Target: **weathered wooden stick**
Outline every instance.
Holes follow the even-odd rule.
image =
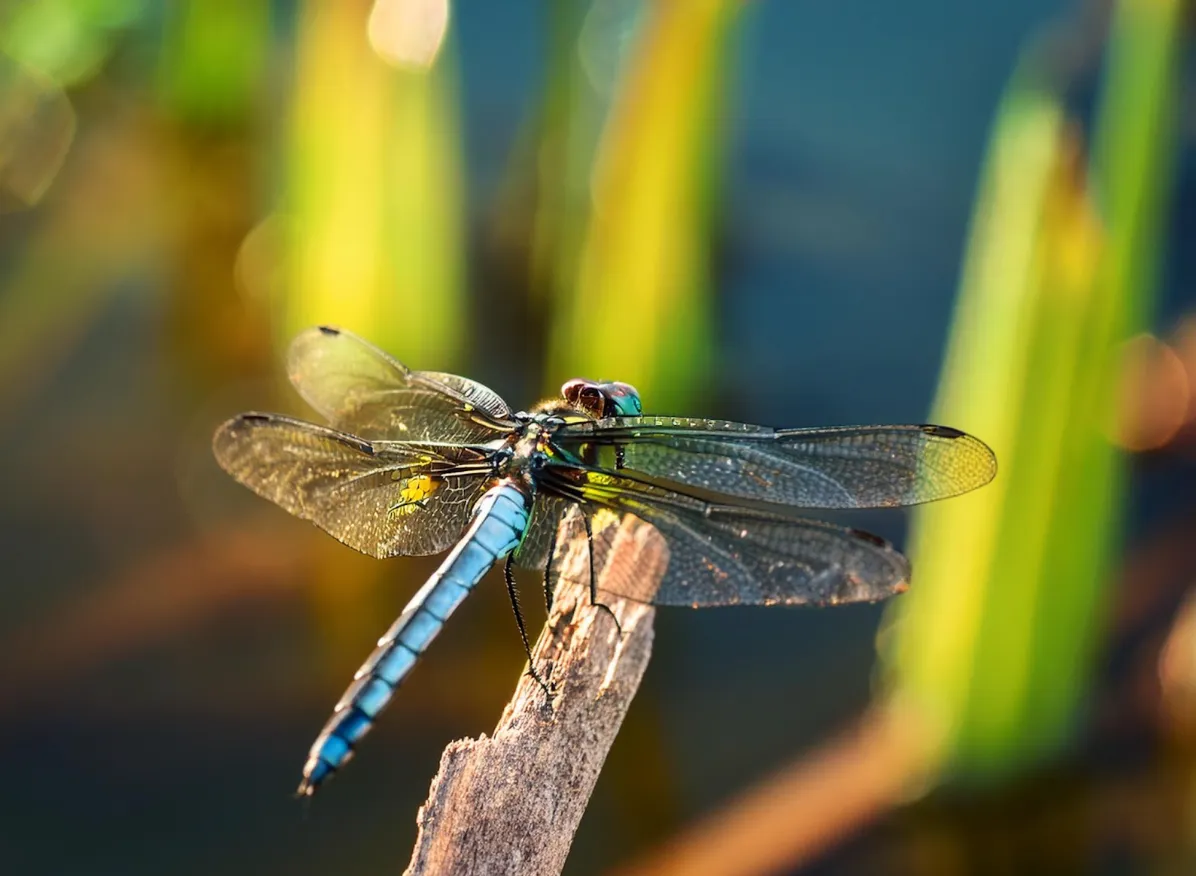
[[[523,676],[492,737],[453,741],[444,752],[428,798],[417,817],[419,832],[406,876],[454,874],[512,874],[543,876],[560,873],[605,759],[646,669],[652,645],[654,609],[645,604],[599,595],[620,620],[622,636],[608,613],[589,604],[589,565],[585,538],[564,541],[564,556],[552,611],[533,651],[535,665],[555,690],[551,703],[533,679]],[[649,594],[655,591],[668,563],[667,547],[656,529],[628,517],[609,540],[595,537],[595,569],[600,589]]]

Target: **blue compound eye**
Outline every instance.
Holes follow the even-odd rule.
[[[642,412],[642,403],[637,390],[629,384],[620,382],[610,382],[602,385],[603,393],[609,403],[608,407],[610,416],[639,416]]]

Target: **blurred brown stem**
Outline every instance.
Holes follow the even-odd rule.
[[[899,708],[877,704],[855,726],[808,757],[801,758],[747,791],[723,810],[712,813],[658,849],[614,872],[621,876],[665,876],[670,873],[691,876],[751,876],[787,872],[810,859],[906,798],[932,762],[932,753],[917,731],[916,720]]]
[[[603,596],[623,627],[621,636],[609,614],[589,605],[589,568],[585,538],[562,541],[566,549],[554,605],[533,654],[535,668],[550,677],[554,690],[550,708],[537,682],[525,675],[491,737],[455,741],[447,747],[418,820],[419,831],[407,876],[427,874],[558,874],[564,866],[574,835],[606,757],[647,666],[652,645],[654,610],[649,606]],[[600,590],[610,585],[626,593],[628,579],[654,590],[667,565],[667,547],[655,529],[629,517],[618,529],[607,550],[603,539],[595,538],[595,567]]]

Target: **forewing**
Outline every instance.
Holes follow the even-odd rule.
[[[606,469],[622,469],[624,474],[672,484],[681,489],[793,507],[831,509],[887,507],[918,504],[958,495],[988,483],[996,473],[996,457],[982,441],[952,428],[929,425],[870,426],[780,430],[716,420],[678,418],[640,417],[609,419],[565,426],[554,435],[554,441],[571,454]]]
[[[343,432],[278,415],[246,413],[227,421],[216,431],[212,445],[218,463],[239,482],[293,514],[315,524],[351,548],[377,558],[438,553],[454,544],[466,524],[472,504],[484,489],[491,467],[478,449],[392,442],[370,442]]]
[[[653,525],[666,539],[670,552],[667,570],[655,594],[638,589],[646,582],[630,581],[615,594],[661,605],[712,606],[734,605],[807,604],[820,605],[879,600],[906,590],[910,570],[906,558],[877,536],[816,521],[705,502],[605,472],[573,469],[550,474],[544,482],[554,492],[580,500],[588,509],[596,506],[621,514],[631,514]]]
[[[288,373],[294,386],[308,403],[338,429],[369,439],[463,443],[478,443],[493,439],[497,431],[509,426],[510,409],[496,393],[482,385],[453,374],[412,371],[382,351],[347,331],[319,326],[302,332],[292,343],[288,358]]]

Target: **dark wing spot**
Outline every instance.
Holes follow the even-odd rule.
[[[322,325],[318,326],[318,330],[326,336],[339,336],[340,330],[331,326]]]
[[[240,415],[239,419],[243,422],[254,423],[260,423],[269,422],[273,420],[272,416],[268,414],[254,413],[247,413]]]
[[[954,439],[965,437],[965,433],[952,427],[932,424],[924,424],[919,427],[925,433],[939,437]]]
[[[890,549],[893,547],[886,540],[867,531],[859,529],[849,529],[850,533],[855,537],[881,548]]]

